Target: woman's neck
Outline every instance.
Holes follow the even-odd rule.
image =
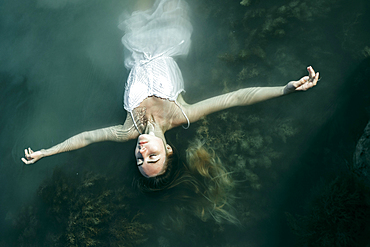
[[[167,144],[165,139],[164,134],[167,129],[165,127],[158,124],[157,124],[153,118],[154,121],[150,120],[147,121],[147,124],[145,130],[145,134],[153,135],[157,137],[161,138],[165,145]]]

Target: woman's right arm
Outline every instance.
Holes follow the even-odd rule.
[[[218,111],[237,106],[244,106],[253,104],[270,99],[284,95],[294,92],[301,91],[305,91],[315,86],[319,79],[319,72],[315,73],[315,72],[311,66],[307,68],[309,75],[303,77],[297,81],[292,81],[284,86],[276,87],[260,87],[246,88],[207,99],[192,105],[187,105],[187,115],[190,121],[190,122],[194,122],[207,115]]]
[[[25,158],[20,159],[26,164],[32,164],[44,157],[50,156],[56,154],[69,151],[75,150],[96,142],[109,141],[123,142],[127,141],[131,139],[135,139],[138,135],[131,118],[128,113],[124,125],[118,125],[91,131],[86,131],[76,135],[68,139],[63,142],[52,147],[48,149],[44,149],[34,152],[30,149],[32,148],[25,149]]]

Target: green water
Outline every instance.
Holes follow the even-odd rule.
[[[122,33],[117,27],[120,14],[131,7],[129,1],[46,0],[30,1],[20,0],[8,1],[0,0],[0,93],[1,97],[0,144],[0,246],[65,246],[74,243],[78,246],[140,245],[145,246],[297,246],[299,238],[289,226],[287,214],[308,216],[312,211],[324,214],[333,208],[321,206],[320,196],[329,199],[339,184],[350,185],[347,189],[336,189],[342,197],[338,199],[338,213],[350,210],[350,229],[362,229],[356,232],[328,226],[326,230],[316,228],[326,236],[337,236],[344,232],[353,236],[338,237],[336,246],[353,246],[338,239],[355,239],[362,246],[369,246],[369,242],[360,235],[369,227],[358,214],[368,211],[368,204],[359,199],[349,206],[343,202],[353,199],[351,195],[367,198],[368,192],[359,182],[348,178],[355,146],[370,116],[370,61],[369,4],[366,0],[350,2],[329,0],[299,1],[231,1],[189,0],[194,28],[192,48],[188,57],[178,62],[185,81],[185,100],[190,104],[212,96],[246,87],[261,86],[280,86],[306,75],[306,66],[311,65],[323,77],[314,89],[246,107],[235,108],[214,114],[192,125],[188,131],[180,128],[169,131],[168,138],[180,150],[187,149],[188,143],[200,138],[213,147],[237,183],[233,207],[241,225],[217,224],[211,219],[204,222],[185,210],[180,214],[174,208],[187,206],[175,201],[163,203],[154,198],[142,195],[131,186],[136,167],[132,163],[134,143],[98,143],[83,149],[46,158],[31,166],[24,166],[20,160],[24,148],[30,147],[36,150],[54,145],[79,132],[122,123],[126,117],[121,103],[124,84],[128,74],[123,63]],[[91,214],[103,222],[88,222],[82,215],[87,204],[93,207]],[[336,214],[326,214],[319,219],[327,217],[338,219],[336,226],[347,219]],[[86,226],[94,226],[102,231],[94,233],[89,232]],[[87,235],[99,242],[87,242]],[[103,214],[104,208],[112,214]]]

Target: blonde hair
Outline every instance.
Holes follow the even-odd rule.
[[[224,221],[230,222],[236,224],[240,223],[237,219],[230,211],[232,210],[231,205],[234,200],[233,191],[235,184],[230,175],[225,168],[213,149],[204,147],[206,146],[201,141],[197,140],[186,150],[186,158],[189,170],[194,176],[198,182],[196,188],[196,193],[198,193],[204,198],[202,203],[198,205],[196,214],[203,220],[206,220],[212,216],[216,221],[220,223]]]
[[[200,140],[192,142],[186,151],[186,164],[180,161],[178,152],[174,150],[173,154],[167,164],[166,172],[162,175],[152,178],[147,178],[141,177],[138,181],[137,185],[143,192],[153,194],[161,195],[162,200],[172,199],[174,198],[186,203],[182,208],[198,217],[204,221],[213,218],[217,223],[228,222],[235,224],[241,224],[231,211],[233,211],[231,205],[234,199],[232,192],[235,184],[219,158],[218,158],[213,149],[206,147]]]

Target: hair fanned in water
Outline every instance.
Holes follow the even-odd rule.
[[[232,191],[234,187],[234,182],[219,158],[212,149],[208,148],[206,149],[202,142],[198,140],[193,143],[186,151],[187,160],[190,173],[194,175],[199,182],[194,184],[198,193],[202,195],[203,199],[203,204],[198,210],[198,215],[204,220],[208,219],[211,215],[217,222],[227,221],[235,224],[239,223],[235,216],[230,213],[230,205],[233,200]]]
[[[234,183],[231,177],[215,153],[210,147],[206,148],[201,141],[197,140],[192,142],[186,151],[186,162],[182,162],[176,149],[167,169],[165,181],[161,180],[161,183],[154,183],[149,179],[141,177],[135,180],[140,190],[152,196],[159,196],[164,202],[170,199],[173,206],[175,201],[181,203],[174,206],[176,218],[185,212],[192,214],[204,221],[213,218],[217,223],[226,222],[235,224],[239,224],[238,219],[232,214],[232,208]],[[176,219],[174,222],[180,220]]]

